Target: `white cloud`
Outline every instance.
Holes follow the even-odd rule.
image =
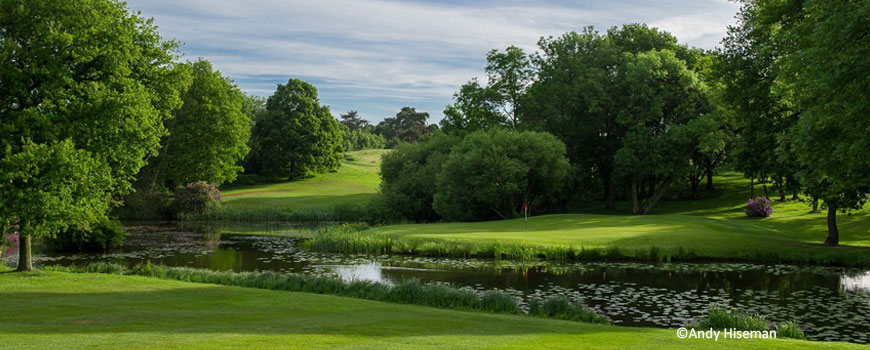
[[[268,95],[277,84],[292,76],[313,80],[321,91],[321,100],[333,106],[334,113],[357,107],[366,117],[376,120],[393,113],[406,103],[416,103],[437,117],[458,86],[473,77],[482,75],[485,53],[492,48],[503,48],[512,44],[533,51],[538,38],[594,25],[601,28],[632,22],[646,22],[672,32],[681,40],[690,44],[710,48],[716,44],[736,11],[736,4],[715,0],[675,2],[641,2],[635,3],[594,1],[576,4],[554,4],[544,5],[522,2],[498,2],[485,6],[478,4],[448,4],[375,0],[261,1],[211,0],[130,0],[128,6],[156,19],[163,35],[187,43],[183,50],[189,58],[204,57],[210,60],[225,74],[237,80],[242,89],[250,93]]]

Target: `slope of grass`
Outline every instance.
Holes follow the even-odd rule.
[[[745,349],[843,349],[860,348],[854,344],[812,342],[782,339],[772,340],[682,340],[677,338],[675,330],[608,326],[516,316],[466,312],[393,304],[331,296],[172,281],[135,276],[49,272],[24,274],[0,272],[0,347],[11,349],[247,349],[301,349],[324,348],[360,349],[468,349],[585,349],[686,348],[705,349],[722,348]]]
[[[380,157],[388,150],[363,150],[346,153],[340,168],[334,172],[316,175],[310,178],[288,182],[235,188],[222,193],[222,199],[227,210],[236,211],[277,210],[327,210],[339,205],[366,203],[377,191],[380,181],[379,172]]]

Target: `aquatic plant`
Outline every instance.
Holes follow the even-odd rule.
[[[759,314],[752,314],[733,309],[729,310],[719,306],[712,306],[709,310],[707,315],[697,321],[696,328],[705,329],[734,329],[744,331],[764,331],[775,330],[778,337],[802,339],[806,339],[804,332],[795,321],[783,322],[773,328],[764,316]]]
[[[566,296],[553,296],[542,300],[538,299],[531,299],[529,302],[529,314],[543,317],[584,322],[591,323],[608,324],[609,320],[605,317],[598,314],[593,310],[580,303],[570,301]]]
[[[405,280],[393,286],[369,281],[347,281],[330,277],[265,271],[259,272],[236,272],[156,265],[149,262],[131,268],[115,263],[100,262],[82,266],[48,266],[44,270],[83,273],[100,273],[144,276],[164,279],[265,289],[325,294],[366,299],[385,302],[422,305],[443,308],[513,314],[520,314],[522,311],[517,301],[505,292],[494,290],[478,293],[472,290],[437,283],[426,284],[416,280]],[[554,314],[543,312],[529,313],[533,316],[555,318],[585,322],[605,323],[606,318],[588,313],[594,312],[578,304],[572,304],[571,312]],[[579,315],[569,317],[564,315]]]

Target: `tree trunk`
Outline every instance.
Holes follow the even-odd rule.
[[[652,197],[641,213],[641,215],[647,214],[661,198],[668,188],[672,180],[671,178],[668,178],[662,185],[658,190]]]
[[[616,199],[616,192],[614,188],[612,179],[608,178],[606,181],[606,195],[607,193],[605,204],[606,208],[611,209],[614,207]]]
[[[828,207],[827,221],[828,227],[828,236],[824,244],[830,246],[837,246],[839,243],[839,234],[837,225],[836,220],[836,214],[837,208],[829,204]]]
[[[17,271],[21,272],[25,271],[29,272],[33,270],[32,268],[31,249],[31,237],[28,233],[27,235],[21,233],[21,231],[19,228],[19,251]]]
[[[764,193],[764,197],[769,200],[770,199],[769,196],[768,187],[767,189],[766,183],[762,182],[762,188]]]
[[[690,176],[691,196],[692,199],[697,199],[698,197],[699,179],[693,174],[691,175]]]
[[[708,168],[706,174],[706,192],[711,195],[714,191],[713,176],[713,170],[712,168]]]
[[[751,190],[750,194],[750,198],[754,198],[755,197],[754,188],[754,178],[751,178],[750,181],[750,190]]]
[[[654,176],[649,180],[648,192],[646,193],[648,193],[647,197],[653,197],[656,191],[656,180]]]
[[[799,200],[799,195],[797,190],[793,190],[795,191],[792,191],[792,200],[795,201]]]
[[[819,199],[815,197],[813,197],[812,202],[812,211],[813,213],[817,213],[819,210],[818,211],[819,203]]]
[[[780,184],[777,185],[781,203],[786,201],[786,196],[784,188],[784,185]]]
[[[633,214],[640,214],[639,209],[638,195],[637,182],[636,180],[632,180],[631,183],[631,191],[633,207],[633,211],[632,209]]]

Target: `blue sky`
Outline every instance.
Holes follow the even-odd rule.
[[[726,0],[647,1],[633,0],[546,1],[479,0],[475,1],[296,0],[128,0],[128,7],[154,19],[163,36],[181,41],[186,59],[206,58],[248,94],[269,96],[277,85],[295,76],[315,84],[319,91],[321,102],[330,106],[335,115],[354,108],[368,120],[376,122],[393,115],[404,105],[431,113],[430,123],[441,119],[443,109],[459,86],[473,77],[483,77],[484,55],[491,49],[515,45],[532,52],[538,39],[592,26],[599,30],[625,23],[641,22],[672,32],[683,43],[704,48],[716,48],[740,5]]]

